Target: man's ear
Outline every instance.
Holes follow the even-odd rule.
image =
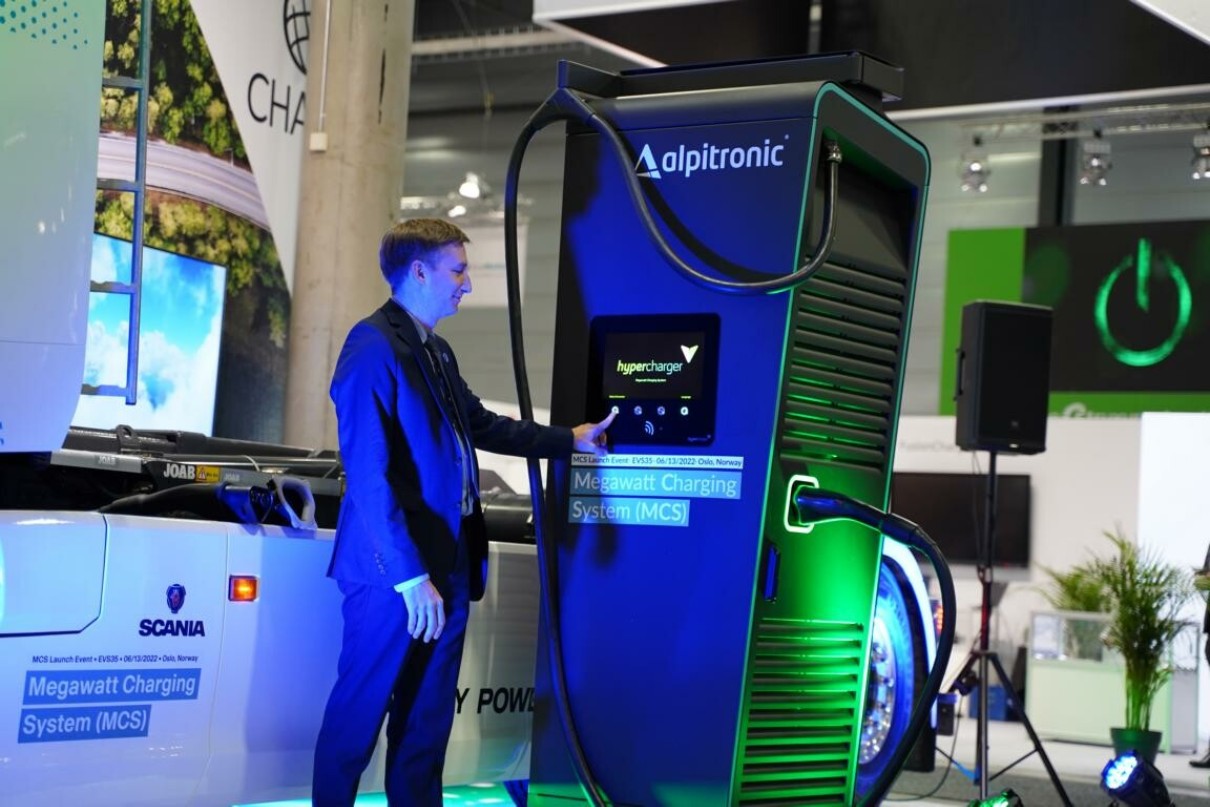
[[[422,283],[426,282],[429,269],[428,265],[422,259],[414,259],[409,266],[409,273],[417,282]]]

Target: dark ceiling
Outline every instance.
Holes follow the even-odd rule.
[[[415,39],[440,37],[463,36],[472,31],[484,31],[503,30],[531,23],[533,0],[415,0]]]
[[[681,64],[859,50],[905,68],[904,99],[889,110],[1060,98],[1205,84],[1210,78],[1210,46],[1126,0],[749,0],[718,0],[663,9],[561,20],[562,25],[665,64]],[[554,64],[560,57],[614,71],[636,66],[626,59],[582,43],[566,42],[509,52],[484,48],[471,52],[414,58],[412,109],[415,114],[481,109],[487,96],[496,108],[533,106],[554,86]],[[495,34],[531,28],[532,0],[416,0],[416,40]],[[815,6],[818,20],[812,29],[811,12]]]
[[[495,110],[534,109],[555,87],[557,61],[561,58],[615,71],[635,67],[634,63],[591,46],[570,36],[548,38],[562,41],[549,44],[521,47],[498,44],[512,34],[529,32],[550,33],[531,22],[532,0],[416,0],[414,40],[429,44],[440,44],[460,38],[478,35],[484,39],[479,47],[462,50],[455,48],[437,55],[413,55],[413,73],[409,105],[412,115],[451,114],[483,111],[487,105]]]

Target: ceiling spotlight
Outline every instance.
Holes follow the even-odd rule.
[[[1108,762],[1101,775],[1101,788],[1118,803],[1127,807],[1171,807],[1173,803],[1166,788],[1162,774],[1152,765],[1141,758],[1132,750],[1124,753]]]
[[[505,214],[505,202],[495,195],[491,186],[482,180],[479,174],[467,171],[464,181],[443,196],[404,196],[400,198],[400,213],[404,218],[427,217],[451,219],[503,221]],[[532,205],[532,199],[518,194],[514,201],[520,217],[523,209]]]
[[[1082,148],[1081,169],[1078,182],[1082,185],[1090,185],[1103,186],[1107,185],[1107,175],[1112,166],[1110,143],[1102,139],[1101,132],[1097,129],[1093,139],[1083,141]]]
[[[1210,132],[1193,136],[1192,143],[1194,154],[1192,162],[1193,169],[1192,176],[1193,180],[1210,179]]]
[[[974,191],[982,193],[988,190],[987,179],[991,172],[988,162],[988,155],[983,146],[982,138],[976,135],[972,140],[972,146],[962,154],[960,175],[961,179],[961,191],[966,192]]]
[[[468,172],[465,179],[459,187],[457,192],[462,196],[469,199],[478,199],[484,194],[485,186],[478,175],[472,172]]]

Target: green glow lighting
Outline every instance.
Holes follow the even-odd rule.
[[[803,413],[795,413],[791,412],[786,415],[788,419],[810,421],[820,423],[829,423],[833,422],[832,420],[823,416]]]
[[[798,393],[792,393],[787,396],[788,400],[798,401],[817,405],[832,409],[843,410],[863,414],[870,414],[882,417],[884,412],[874,407],[864,406],[846,402],[838,402],[833,400],[815,397]],[[799,383],[809,383],[802,379],[794,379]]]
[[[1158,346],[1144,350],[1135,350],[1122,345],[1114,336],[1108,320],[1108,303],[1111,292],[1122,273],[1133,266],[1136,274],[1135,301],[1141,311],[1149,313],[1153,263],[1151,243],[1146,239],[1140,239],[1136,255],[1124,259],[1101,284],[1096,297],[1094,309],[1094,322],[1104,347],[1120,363],[1134,367],[1148,367],[1163,361],[1171,354],[1184,335],[1190,321],[1192,309],[1192,294],[1188,281],[1179,266],[1167,256],[1161,258],[1176,288],[1178,310],[1172,330],[1167,338]]]
[[[976,800],[969,803],[969,807],[1023,807],[1023,803],[1019,796],[1010,788],[996,795],[983,800]]]
[[[1149,282],[1151,266],[1151,243],[1145,239],[1139,240],[1136,264],[1136,300],[1140,309],[1145,312],[1149,312]]]
[[[443,803],[449,807],[477,807],[481,805],[512,805],[512,800],[503,786],[497,783],[478,783],[476,784],[443,788]],[[241,804],[232,807],[311,807],[312,803],[311,798],[300,798],[268,802]],[[388,803],[385,793],[367,793],[358,795],[355,802],[355,807],[387,807]]]

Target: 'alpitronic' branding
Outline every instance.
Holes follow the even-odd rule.
[[[773,145],[770,139],[766,138],[758,145],[729,147],[703,142],[700,147],[689,147],[682,145],[675,149],[663,152],[657,160],[649,144],[643,144],[636,166],[638,176],[654,179],[661,179],[664,173],[681,175],[687,178],[698,171],[714,171],[780,167],[784,165],[784,143]],[[784,138],[789,139],[788,133]]]

